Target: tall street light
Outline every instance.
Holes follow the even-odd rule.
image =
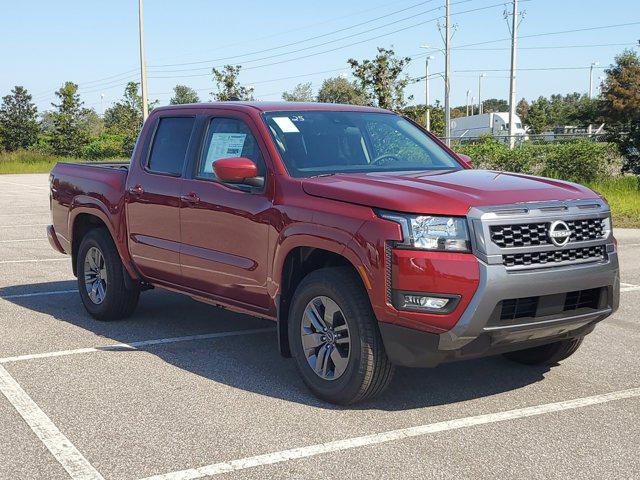
[[[589,73],[589,96],[590,100],[593,96],[593,68],[599,66],[599,62],[592,62],[590,66]]]
[[[142,105],[143,113],[143,121],[146,121],[148,114],[147,87],[146,66],[144,48],[143,12],[142,0],[138,0],[139,6],[139,34],[140,56],[141,80]]]
[[[470,90],[467,90],[466,93],[466,116],[469,116],[470,97]]]
[[[481,73],[479,76],[478,81],[478,113],[479,115],[483,114],[483,110],[482,93],[481,94],[482,88],[482,80],[486,75],[485,73]]]
[[[429,61],[435,58],[434,56],[427,56],[425,60],[425,104],[426,108],[425,117],[425,122],[426,130],[430,132],[430,101],[429,78]]]

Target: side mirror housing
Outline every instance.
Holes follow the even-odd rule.
[[[473,168],[473,162],[472,158],[464,154],[458,153],[457,154],[458,158],[460,159],[467,168]]]
[[[213,164],[213,169],[217,178],[223,182],[232,183],[247,183],[247,180],[252,179],[258,176],[258,170],[256,164],[250,159],[243,157],[235,157],[231,158],[225,158],[216,160]]]

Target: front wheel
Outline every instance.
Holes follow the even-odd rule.
[[[522,350],[509,352],[502,355],[508,359],[518,363],[529,365],[554,365],[575,353],[582,343],[583,339],[582,337],[579,338],[569,339],[556,342],[549,344]]]
[[[105,321],[121,319],[130,316],[137,306],[140,290],[136,287],[132,287],[125,282],[125,273],[120,257],[108,231],[102,228],[92,230],[83,238],[78,251],[76,269],[78,282],[78,286],[82,301],[86,309],[94,318]]]
[[[316,270],[304,278],[296,290],[291,306],[288,324],[289,341],[292,353],[304,382],[317,397],[332,403],[347,405],[374,397],[383,391],[391,381],[394,369],[387,357],[374,315],[367,296],[357,275],[349,268],[338,267]]]

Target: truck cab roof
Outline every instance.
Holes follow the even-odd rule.
[[[173,105],[155,108],[153,112],[163,112],[175,110],[217,108],[230,108],[236,110],[249,110],[262,112],[279,111],[340,111],[371,112],[392,114],[393,112],[375,107],[325,103],[309,102],[270,102],[248,101],[226,101],[224,102],[207,102],[191,104]]]

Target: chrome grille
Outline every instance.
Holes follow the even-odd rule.
[[[599,261],[604,259],[605,249],[603,245],[589,247],[570,249],[513,254],[502,255],[503,264],[507,267],[530,266],[552,264],[565,262],[588,261]]]
[[[491,241],[501,248],[524,247],[546,245],[552,244],[548,236],[548,232],[552,222],[540,222],[538,223],[512,224],[504,225],[492,225],[490,229]],[[599,239],[604,237],[605,231],[605,226],[602,218],[591,218],[589,219],[573,220],[565,221],[571,231],[570,242],[579,242]]]

